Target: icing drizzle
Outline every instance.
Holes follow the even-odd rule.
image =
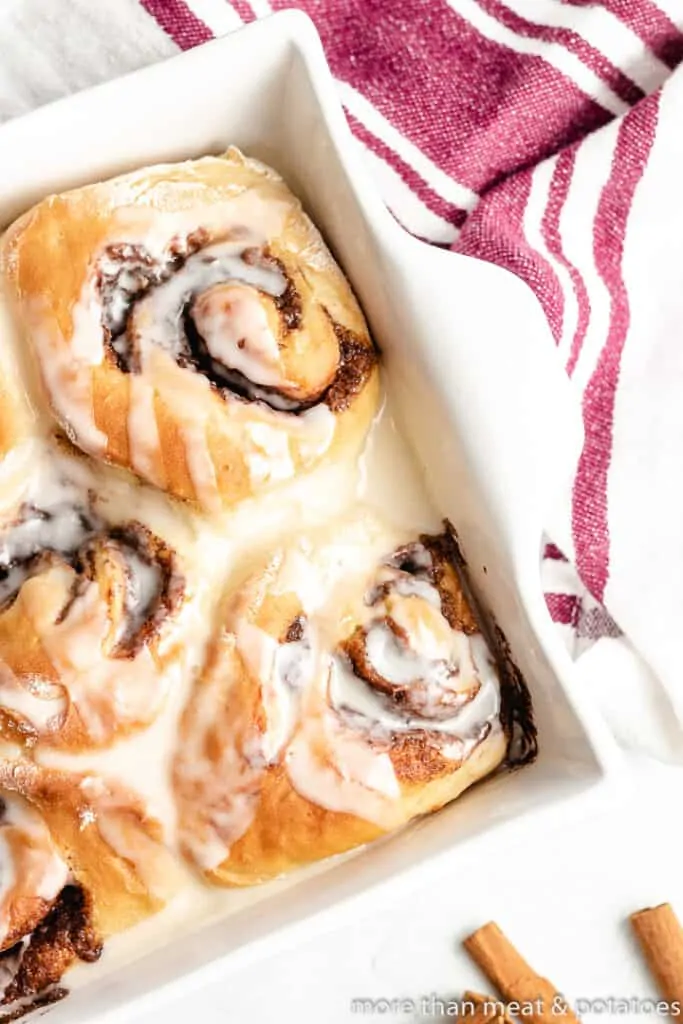
[[[60,622],[67,618],[73,604],[101,569],[112,581],[118,580],[122,598],[115,656],[131,656],[157,628],[179,599],[180,584],[171,549],[141,524],[133,521],[114,527],[108,526],[95,508],[92,495],[65,471],[57,469],[35,489],[42,494],[23,503],[16,518],[0,536],[0,614],[13,603],[27,580],[61,563],[72,567],[80,578],[69,599],[59,614]]]
[[[134,520],[112,525],[104,518],[96,502],[88,469],[80,460],[55,456],[34,479],[15,520],[0,535],[0,706],[3,734],[32,746],[40,738],[56,745],[104,745],[117,733],[151,721],[163,701],[168,684],[165,662],[165,625],[181,607],[186,586],[174,550],[148,528]]]
[[[199,230],[182,242],[174,240],[159,260],[145,246],[120,243],[108,246],[98,265],[96,279],[102,310],[102,323],[108,350],[120,371],[137,374],[143,372],[149,354],[155,347],[169,354],[180,366],[201,373],[221,395],[261,403],[276,411],[300,414],[324,402],[332,411],[343,411],[362,388],[377,359],[373,348],[325,314],[339,346],[339,365],[332,381],[303,396],[298,386],[287,379],[281,364],[280,346],[284,336],[303,327],[302,299],[283,262],[253,240],[245,229],[225,240],[208,244],[206,233]],[[270,299],[271,315],[261,298]]]
[[[229,625],[223,652],[216,654],[190,712],[175,773],[179,794],[191,804],[182,832],[187,849],[204,870],[215,869],[249,827],[258,806],[261,780],[269,766],[281,765],[294,789],[309,801],[331,810],[353,814],[388,828],[401,821],[400,778],[431,763],[439,773],[456,770],[491,733],[499,734],[501,755],[504,748],[499,677],[487,645],[463,597],[444,537],[426,538],[383,557],[374,571],[367,572],[372,550],[364,540],[341,534],[335,542],[316,547],[305,537],[274,560],[264,578],[248,587]],[[301,609],[278,637],[257,626],[258,611],[266,594],[288,608],[295,597]],[[229,717],[216,716],[216,707],[232,708]]]

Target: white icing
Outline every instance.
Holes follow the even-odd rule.
[[[160,673],[150,648],[144,647],[132,658],[103,658],[110,629],[109,608],[102,599],[97,583],[89,583],[73,602],[67,615],[61,622],[56,621],[64,602],[64,594],[69,592],[71,578],[68,570],[56,567],[33,582],[41,584],[26,596],[26,587],[22,593],[25,610],[59,679],[87,727],[94,743],[107,741],[113,728],[148,721],[156,714],[171,683],[172,669]]]
[[[423,571],[427,571],[431,569],[433,564],[432,556],[427,548],[420,542],[412,542],[408,547],[408,560],[417,568]]]
[[[142,628],[161,591],[163,583],[162,570],[158,564],[150,562],[131,549],[126,549],[125,558],[127,571],[126,616],[122,623],[122,633],[134,637]]]
[[[280,354],[277,341],[270,327],[266,311],[253,288],[240,284],[218,285],[198,296],[193,308],[192,315],[198,330],[212,356],[225,366],[237,370],[254,383],[266,386],[282,386],[288,383],[284,377],[280,365]]]
[[[62,687],[40,677],[34,676],[17,678],[1,660],[0,663],[0,707],[16,713],[24,718],[37,730],[42,733],[47,733],[58,727],[68,709],[68,701]]]
[[[500,701],[498,680],[492,667],[487,669],[487,674],[473,698],[459,708],[455,714],[445,719],[412,717],[399,714],[391,709],[388,701],[382,699],[381,695],[356,675],[348,664],[342,658],[335,658],[332,662],[330,678],[330,696],[334,707],[351,711],[365,720],[367,729],[371,730],[374,724],[381,727],[381,733],[386,736],[396,732],[403,733],[414,730],[441,733],[451,736],[471,738],[470,733],[475,733],[474,739],[479,740],[479,727],[496,718],[500,710]],[[480,639],[486,652],[485,640]]]
[[[274,425],[262,421],[245,425],[245,439],[246,443],[245,458],[252,481],[259,484],[291,478],[296,473],[291,455],[288,433]]]
[[[333,595],[338,593],[338,587],[361,586],[365,583],[370,562],[381,555],[381,545],[387,543],[386,534],[377,536],[371,521],[359,519],[338,527],[334,541],[315,547],[305,534],[294,540],[286,549],[273,584],[273,594],[295,593],[305,612],[310,616],[333,601]]]
[[[397,686],[405,686],[423,680],[431,682],[439,688],[445,688],[451,685],[453,673],[451,666],[445,659],[453,653],[436,642],[420,642],[420,636],[409,636],[409,646],[400,641],[385,623],[371,625],[366,636],[366,646],[367,656],[374,669],[387,681]],[[425,653],[418,653],[412,648],[429,647],[433,649]],[[426,635],[432,639],[431,634]]]
[[[478,676],[483,688],[488,688],[496,691],[498,698],[498,707],[500,711],[500,681],[497,669],[488,645],[482,634],[478,633],[469,637],[470,651]]]
[[[328,722],[326,753],[331,757],[327,762],[316,756],[320,746],[320,736],[305,724],[295,737],[286,754],[286,764],[289,777],[296,790],[309,801],[332,811],[352,814],[376,823],[382,827],[391,828],[392,822],[391,804],[400,797],[400,789],[389,754],[370,747],[364,739],[352,733],[335,733]]]
[[[0,568],[4,568],[5,578],[0,581],[0,605],[18,590],[26,576],[26,560],[46,550],[69,555],[97,528],[97,520],[89,507],[88,490],[93,483],[86,469],[76,460],[61,458],[55,453],[53,460],[37,461],[26,492],[19,519],[0,532]]]
[[[329,699],[330,658],[326,655],[315,680],[304,696],[298,728],[286,752],[285,761],[290,781],[296,790],[309,801],[330,810],[353,814],[387,828],[391,826],[396,811],[395,802],[400,795],[400,787],[385,743],[368,742],[367,736],[343,722],[331,705]]]
[[[174,769],[182,792],[192,794],[181,821],[181,840],[198,865],[205,870],[214,870],[226,858],[233,843],[245,833],[251,824],[258,803],[260,782],[264,766],[264,736],[251,717],[250,708],[237,699],[231,712],[229,726],[225,729],[225,712],[228,702],[242,695],[233,691],[241,668],[240,661],[228,656],[234,652],[231,638],[224,636],[225,658],[222,668],[204,679],[199,700],[193,701],[191,727],[185,734],[183,747]],[[268,659],[259,638],[255,637],[249,646],[256,663],[267,665]]]
[[[12,851],[9,846],[2,827],[0,827],[0,943],[5,939],[9,925],[8,912],[9,908],[6,904],[16,882],[17,875]]]
[[[3,793],[5,811],[0,820],[0,945],[9,932],[11,910],[15,901],[36,898],[50,902],[54,901],[68,880],[70,871],[55,849],[49,830],[38,814],[20,797]]]
[[[199,408],[195,408],[193,418],[184,418],[182,431],[188,470],[197,495],[203,506],[209,510],[219,512],[223,506],[218,490],[216,472],[207,443],[207,420]],[[186,414],[184,408],[181,414]]]
[[[187,259],[182,267],[165,282],[153,288],[135,304],[131,319],[133,332],[140,347],[143,371],[145,367],[145,355],[151,345],[158,347],[175,357],[179,352],[180,329],[179,314],[191,298],[212,288],[233,281],[242,283],[272,296],[280,296],[284,291],[287,283],[280,270],[247,262],[241,257],[246,247],[245,241],[224,242],[205,247]],[[232,333],[225,341],[228,356],[240,358],[236,338],[233,346],[230,340]],[[218,345],[215,329],[228,317],[218,315],[219,324],[208,322],[214,345]],[[238,325],[250,315],[238,311]],[[234,368],[231,362],[226,360],[225,365]],[[255,294],[253,301],[259,302]]]
[[[8,513],[23,496],[30,483],[32,469],[39,457],[39,442],[33,438],[22,441],[9,451],[0,457],[0,514]]]
[[[104,355],[104,342],[100,314],[96,297],[96,280],[92,277],[86,285],[87,295],[87,300],[77,303],[72,309],[72,321],[73,331],[69,351],[69,355],[79,367],[96,366],[102,362]]]
[[[156,192],[168,189],[178,203],[178,209],[162,209],[165,203],[156,206],[153,217],[140,219],[139,204],[148,200],[146,183],[141,182],[139,187],[131,188],[122,182],[117,190],[117,228],[115,241],[123,237],[133,244],[143,245],[159,263],[168,257],[168,240],[188,238],[201,224],[213,237],[228,233],[235,229],[242,232],[247,224],[250,228],[243,241],[242,247],[263,245],[267,240],[281,234],[285,219],[290,212],[289,204],[277,198],[270,198],[266,201],[255,190],[236,187],[232,196],[224,201],[218,200],[214,191],[206,189],[207,201],[202,201],[200,183],[191,183],[188,203],[183,198],[184,182],[177,180],[173,182],[160,182],[155,185]],[[169,165],[168,169],[174,172],[178,165]]]
[[[152,897],[164,901],[173,893],[180,879],[180,868],[173,862],[157,839],[148,834],[140,820],[130,811],[128,794],[124,791],[119,792],[108,787],[100,777],[91,776],[82,780],[80,788],[91,804],[84,819],[81,820],[81,828],[96,828],[102,838],[117,856],[132,865],[137,875]]]
[[[49,514],[49,519],[42,516],[32,516],[20,522],[0,537],[0,563],[8,563],[15,559],[22,560],[40,550],[69,551],[74,550],[82,541],[84,530],[79,507],[69,503],[68,499],[55,505],[42,506],[40,511]]]
[[[91,374],[92,368],[102,362],[104,353],[100,303],[96,299],[94,277],[90,277],[85,283],[81,299],[72,309],[72,336],[68,341],[53,325],[52,317],[45,310],[45,299],[35,300],[28,310],[28,319],[37,349],[41,354],[40,364],[41,374],[56,414],[72,437],[77,437],[80,444],[96,454],[106,450],[107,436],[96,426]]]
[[[288,428],[297,441],[301,457],[306,461],[315,459],[324,453],[331,445],[336,428],[336,418],[330,408],[323,402],[314,406],[295,417],[288,417]]]
[[[269,634],[243,619],[237,624],[236,635],[238,648],[248,668],[261,685],[261,696],[266,715],[267,727],[261,741],[260,753],[265,764],[271,764],[278,758],[291,735],[297,719],[301,689],[310,683],[315,665],[315,656],[309,642],[305,640],[281,644]]]
[[[166,482],[154,404],[155,390],[142,375],[130,374],[128,378],[129,386],[129,408],[127,422],[127,430],[132,468],[142,476],[162,488]]]
[[[395,570],[383,569],[377,574],[377,584],[378,588],[384,583],[391,582],[394,592],[403,597],[418,597],[440,610],[441,601],[438,591],[431,583],[424,579],[403,573],[397,574]]]

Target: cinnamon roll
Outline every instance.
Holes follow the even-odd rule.
[[[113,523],[105,517],[101,497],[92,492],[93,477],[83,459],[54,452],[45,465],[37,469],[19,505],[0,529],[0,736],[29,747],[44,745],[72,749],[106,746],[116,738],[149,724],[156,716],[180,667],[184,636],[183,617],[189,598],[183,558],[170,544],[134,518]]]
[[[93,455],[126,468],[173,495],[215,512],[358,445],[375,413],[378,397],[377,356],[355,297],[319,235],[279,175],[233,149],[223,157],[152,168],[45,200],[22,218],[7,232],[0,258],[20,320],[37,359],[51,410],[76,445]]]
[[[165,847],[160,824],[148,815],[140,798],[120,785],[92,775],[54,771],[29,762],[0,760],[0,1005],[17,1015],[67,994],[59,985],[65,971],[78,961],[91,962],[99,958],[105,938],[160,910],[177,893],[184,880],[182,869]]]
[[[452,531],[404,542],[367,516],[345,525],[336,525],[331,534],[303,536],[293,546],[276,551],[266,566],[252,575],[226,608],[223,631],[215,639],[206,666],[182,722],[174,775],[181,841],[187,856],[211,882],[241,886],[263,881],[303,864],[363,844],[449,802],[505,761],[510,739],[507,685],[503,666],[497,664],[467,592]]]

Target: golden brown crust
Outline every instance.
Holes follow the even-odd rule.
[[[279,176],[232,149],[226,156],[152,168],[45,200],[11,227],[0,250],[0,269],[5,273],[23,329],[34,350],[54,415],[85,451],[129,469],[172,494],[214,512],[320,462],[357,448],[374,414],[379,396],[376,354],[358,303],[319,235]],[[273,296],[227,275],[225,283],[210,281],[183,300],[181,354],[152,346],[141,363],[141,346],[156,322],[146,305],[161,283],[188,271],[192,259],[225,242],[242,247],[240,258],[254,272],[275,275],[286,282],[284,293]],[[240,397],[244,376],[231,370],[229,383],[211,367],[227,367],[207,349],[206,325],[220,333],[219,344],[234,345],[229,324],[249,323],[251,332],[263,314],[278,350],[265,358],[266,380],[271,380],[276,365],[281,394],[300,409],[320,406],[315,425],[296,412]]]
[[[469,740],[439,731],[443,721],[442,705],[432,697],[417,718],[375,670],[366,671],[369,655],[354,661],[351,651],[376,625],[385,626],[385,609],[409,622],[421,613],[422,629],[436,627],[440,643],[445,631],[462,636],[461,645],[471,637],[475,615],[460,588],[456,571],[445,561],[445,546],[437,537],[419,553],[424,565],[414,568],[389,547],[376,567],[376,553],[357,559],[361,566],[358,585],[335,598],[336,590],[331,582],[329,595],[330,619],[311,609],[296,588],[311,566],[334,563],[324,544],[304,537],[297,549],[294,572],[289,570],[287,550],[276,554],[261,572],[256,572],[231,601],[225,613],[226,630],[212,647],[202,677],[182,721],[180,745],[173,774],[180,815],[181,840],[188,856],[210,881],[226,885],[252,885],[310,862],[350,850],[450,801],[504,759],[507,741],[498,721],[483,721]],[[342,658],[342,670],[357,673],[355,686],[367,687],[378,702],[376,723],[358,717],[358,712],[333,704],[329,683],[324,682],[335,658]],[[454,708],[473,700],[481,684],[458,681]],[[385,701],[390,715],[407,715],[413,724],[386,728],[379,725]],[[348,541],[341,540],[348,564],[354,563]],[[353,777],[359,765],[366,764],[358,778]],[[354,669],[343,669],[344,656]]]
[[[14,1020],[64,990],[54,988],[76,961],[93,962],[101,956],[103,939],[160,910],[185,882],[185,873],[166,847],[160,823],[149,816],[139,796],[118,783],[93,775],[71,773],[44,767],[30,761],[0,759],[0,945],[3,981],[0,1005],[8,1007],[7,1020]]]
[[[340,854],[379,838],[383,833],[382,829],[353,815],[332,812],[302,797],[292,786],[285,768],[280,764],[268,769],[261,786],[257,820],[231,848],[229,859],[214,872],[207,872],[207,879],[218,884],[241,886],[257,884],[286,873],[309,862]]]
[[[10,332],[9,327],[5,325],[4,293],[0,279],[0,510],[9,509],[18,501],[25,487],[27,477],[30,472],[34,453],[33,439],[35,430],[35,415],[27,396],[27,385],[14,358],[5,343]]]
[[[17,406],[16,391],[9,381],[0,375],[0,460],[5,458],[24,438],[23,419]]]
[[[19,895],[12,902],[8,909],[7,918],[7,932],[0,945],[0,953],[8,950],[27,935],[32,933],[49,912],[53,904],[52,900],[40,898],[33,895]],[[10,857],[19,863],[24,851],[16,840],[8,843]]]
[[[453,537],[448,528],[443,533],[435,536],[423,535],[420,540],[432,555],[434,583],[439,591],[444,614],[453,629],[461,630],[468,635],[476,634],[480,630],[480,626],[462,585],[458,570],[458,556],[453,544]]]
[[[26,761],[0,760],[0,793],[16,795],[35,809],[48,828],[56,848],[91,902],[93,925],[100,936],[104,937],[125,929],[160,909],[182,884],[182,875],[173,857],[165,848],[160,823],[149,816],[140,798],[120,784],[87,775],[80,775],[48,768]]]

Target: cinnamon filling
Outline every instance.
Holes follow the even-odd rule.
[[[16,519],[0,538],[0,612],[12,604],[24,582],[31,577],[39,574],[60,558],[75,567],[78,552],[85,541],[103,529],[103,524],[90,504],[75,503],[66,491],[71,489],[68,481],[62,480],[59,485],[64,487],[65,495],[59,494],[54,502],[46,502],[46,507],[39,507],[33,502],[23,504]]]
[[[64,622],[87,586],[96,581],[102,582],[104,594],[119,625],[114,646],[110,653],[114,657],[131,658],[157,634],[163,622],[178,606],[182,598],[184,586],[172,549],[143,525],[133,521],[114,527],[107,526],[90,505],[60,500],[43,509],[31,504],[23,505],[18,518],[0,540],[0,614],[12,605],[24,583],[61,562],[70,566],[78,574],[72,590],[56,621]]]
[[[368,627],[359,627],[342,646],[356,675],[387,698],[396,710],[417,718],[441,721],[452,717],[472,696],[472,687],[463,690],[457,688],[459,673],[458,666],[444,659],[431,660],[411,650],[409,634],[388,616]],[[382,674],[392,670],[392,679]]]
[[[135,324],[136,307],[154,298],[159,304],[152,319],[156,319],[154,343],[168,351],[180,366],[202,374],[222,397],[262,403],[276,411],[298,415],[323,402],[334,412],[343,412],[362,389],[378,359],[375,350],[347,328],[335,322],[325,311],[339,346],[339,361],[334,378],[317,392],[300,399],[276,383],[254,379],[238,365],[229,365],[213,353],[197,322],[198,303],[211,287],[221,284],[242,283],[269,297],[280,319],[280,338],[303,327],[303,301],[283,263],[267,250],[244,244],[236,234],[222,243],[209,245],[206,233],[198,230],[184,242],[173,242],[164,260],[155,259],[143,245],[116,244],[108,246],[98,268],[97,285],[102,305],[102,321],[107,349],[117,368],[125,373],[141,373],[143,340]],[[236,347],[244,348],[245,340],[239,340]]]
[[[125,576],[125,590],[123,602],[123,613],[115,647],[111,656],[132,658],[157,634],[164,620],[176,610],[183,596],[184,583],[176,568],[176,558],[171,548],[142,524],[132,521],[121,526],[110,528],[105,535],[92,538],[78,553],[75,566],[84,579],[93,580],[97,578],[98,557],[103,549],[108,549],[119,562]]]
[[[42,921],[29,936],[1,955],[0,967],[11,976],[0,1002],[4,1006],[13,1007],[7,1015],[0,1018],[2,1024],[17,1019],[34,1008],[56,1001],[66,995],[66,990],[57,987],[67,969],[78,960],[90,963],[100,958],[102,951],[102,943],[94,928],[90,900],[83,888],[77,885],[66,885]]]
[[[380,569],[377,583],[367,595],[366,602],[377,611],[368,625],[359,626],[341,646],[356,675],[385,698],[395,711],[420,719],[443,721],[453,717],[462,706],[470,701],[480,687],[475,678],[462,680],[457,651],[450,642],[456,632],[477,632],[477,626],[470,616],[454,616],[455,589],[447,583],[445,554],[441,548],[441,538],[425,538],[395,551]],[[462,629],[463,618],[468,629]]]
[[[106,337],[117,363],[124,372],[139,372],[129,364],[135,353],[129,350],[126,330],[129,313],[134,305],[153,287],[161,284],[183,266],[188,257],[199,250],[206,242],[206,235],[199,231],[188,236],[183,246],[178,240],[170,244],[166,260],[158,261],[144,246],[126,243],[115,243],[108,246],[97,270],[97,284],[102,306],[102,322]]]
[[[333,705],[351,727],[388,742],[401,736],[403,744],[415,742],[430,750],[447,751],[447,761],[466,758],[499,722],[508,741],[507,766],[529,763],[538,751],[528,688],[511,658],[502,632],[481,610],[470,587],[466,566],[453,527],[446,521],[441,535],[422,535],[418,541],[401,547],[385,559],[364,599],[369,612],[339,646],[333,659],[329,687]]]
[[[299,614],[290,624],[286,632],[284,640],[285,643],[292,643],[300,641],[304,638],[306,627],[306,621],[304,617]]]

